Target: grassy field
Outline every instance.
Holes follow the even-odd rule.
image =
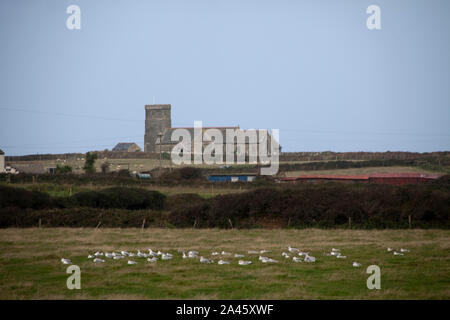
[[[440,173],[444,174],[444,171],[440,172],[433,171],[424,169],[418,167],[396,166],[390,167],[371,167],[359,168],[341,169],[331,170],[297,171],[286,171],[286,176],[290,177],[302,175],[339,175],[364,175],[376,173],[414,173],[433,174]]]
[[[139,186],[147,190],[153,190],[158,191],[166,195],[171,195],[189,193],[195,193],[205,198],[209,198],[221,194],[237,193],[246,191],[245,186],[240,188],[233,188],[219,184],[210,186],[206,186],[191,184],[193,185],[167,186],[161,186],[157,185],[149,186]],[[106,188],[111,188],[110,185],[99,186],[93,185],[85,185],[81,186],[75,185],[64,185],[49,183],[19,183],[11,185],[12,186],[22,188],[29,190],[44,192],[52,196],[68,196],[80,192],[96,190],[100,190]]]
[[[450,299],[450,230],[398,230],[374,231],[352,230],[249,230],[147,229],[143,231],[136,229],[6,229],[0,230],[0,299],[219,299]],[[253,261],[250,266],[239,266],[236,258],[230,259],[232,265],[202,264],[197,260],[182,258],[177,249],[196,250],[209,258],[212,251],[226,251],[246,254],[248,250],[272,250],[265,255],[281,261],[277,264],[264,264],[258,261],[257,256],[246,255],[245,259]],[[136,257],[137,265],[127,265],[125,260],[109,260],[103,264],[95,264],[87,259],[87,255],[96,251],[145,250],[150,249],[174,253],[174,259],[153,264]],[[59,261],[62,257],[70,259],[81,268],[81,290],[67,290],[66,285],[66,266]],[[287,251],[288,244],[308,251],[318,259],[315,263],[294,263],[281,257],[281,251]],[[368,290],[366,286],[366,267],[374,264],[381,268],[381,290]],[[322,255],[333,247],[339,248],[347,260]],[[396,256],[386,251],[386,247],[406,248],[411,251],[403,256]],[[362,263],[361,269],[352,267],[353,260]]]

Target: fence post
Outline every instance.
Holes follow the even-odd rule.
[[[348,226],[350,230],[351,228],[351,217],[348,217]]]
[[[101,225],[101,221],[100,220],[95,229],[97,230],[100,226]]]
[[[145,224],[146,219],[144,217],[141,229],[142,232],[144,230]]]
[[[228,219],[229,223],[232,229],[233,229],[233,225],[229,217]]]

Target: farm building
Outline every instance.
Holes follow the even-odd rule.
[[[255,180],[256,178],[256,174],[238,174],[232,175],[234,174],[216,174],[208,176],[208,180],[212,182],[251,182]]]
[[[117,152],[140,152],[141,150],[141,149],[136,143],[122,142],[120,143],[118,143],[112,150],[112,151]]]
[[[348,182],[371,183],[379,183],[395,185],[410,184],[420,183],[437,179],[442,175],[432,174],[408,173],[386,173],[384,174],[356,175],[304,175],[296,177],[288,177],[280,178],[279,181],[285,183],[319,182],[333,181],[340,182]]]

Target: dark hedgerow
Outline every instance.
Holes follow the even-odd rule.
[[[29,191],[24,189],[0,185],[0,207],[7,207],[30,208],[34,209],[53,208],[87,207],[96,208],[118,208],[132,210],[149,209],[156,210],[160,210],[164,209],[166,196],[159,192],[137,188],[116,187],[104,189],[99,191],[89,191],[77,193],[71,197],[56,197],[52,198],[48,194],[37,191]]]
[[[183,227],[216,227],[223,228],[257,226],[258,222],[268,217],[282,221],[281,225],[292,227],[317,227],[326,228],[342,226],[358,228],[408,228],[411,217],[411,227],[427,227],[450,228],[450,188],[447,182],[448,178],[432,183],[400,186],[382,185],[361,185],[327,184],[315,185],[307,184],[282,188],[265,188],[243,193],[218,196],[196,206],[174,210],[169,216],[169,220],[174,226]]]
[[[114,188],[109,188],[98,191],[90,191],[78,193],[73,196],[72,197],[78,206],[82,207],[103,208],[119,208],[131,210],[147,209],[162,210],[164,207],[165,196],[160,192],[136,188],[130,188],[116,187]]]

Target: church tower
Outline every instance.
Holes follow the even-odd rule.
[[[145,108],[146,113],[145,124],[144,148],[144,152],[157,152],[156,148],[156,144],[159,133],[163,134],[167,129],[171,128],[171,104],[157,104],[155,105],[146,105]]]

